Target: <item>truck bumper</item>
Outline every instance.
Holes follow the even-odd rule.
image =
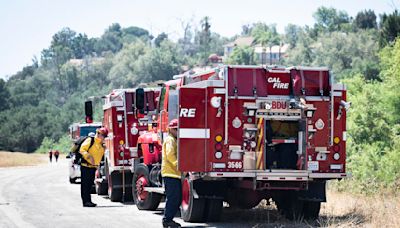
[[[243,172],[210,172],[205,175],[206,177],[217,178],[254,178],[261,181],[263,180],[268,181],[307,181],[315,179],[339,179],[351,177],[351,173],[313,173],[309,171],[289,170],[247,170]]]

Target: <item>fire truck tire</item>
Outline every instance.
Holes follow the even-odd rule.
[[[96,182],[95,185],[97,195],[107,195],[108,193],[108,184],[104,182],[100,183]]]
[[[135,167],[135,171],[133,175],[132,184],[132,191],[133,199],[136,205],[139,210],[156,210],[158,207],[162,198],[162,195],[154,192],[150,192],[144,191],[144,187],[149,187],[150,186],[149,173],[148,168],[145,164],[140,164]]]
[[[321,202],[308,201],[304,201],[304,206],[303,210],[304,212],[304,218],[306,219],[310,219],[314,220],[318,218],[320,210]]]
[[[297,195],[293,192],[285,192],[287,193],[282,193],[279,198],[275,201],[277,205],[277,207],[281,214],[285,216],[287,219],[292,220],[298,220],[304,217],[304,201],[299,200]]]
[[[204,198],[200,198],[196,199],[194,195],[193,182],[187,178],[185,178],[182,182],[182,194],[181,215],[182,219],[186,222],[202,222],[206,219],[204,211],[206,202]]]
[[[113,188],[109,186],[108,189],[108,195],[111,201],[114,202],[120,202],[122,198],[122,189],[119,189]]]
[[[205,220],[208,222],[215,222],[219,221],[220,217],[221,217],[223,205],[223,201],[219,199],[208,199],[206,200],[205,209]]]

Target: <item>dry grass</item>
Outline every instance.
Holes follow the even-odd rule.
[[[320,218],[318,221],[319,226],[326,227],[399,227],[400,221],[400,197],[392,194],[385,194],[383,193],[371,196],[363,196],[346,193],[340,193],[332,191],[328,191],[327,199],[328,203],[323,204],[321,209]]]
[[[10,152],[0,151],[0,167],[6,167],[25,166],[29,166],[41,164],[46,162],[47,156],[43,154],[31,154],[16,152]]]
[[[224,222],[228,221],[232,222],[232,225],[239,223],[246,224],[245,226],[254,228],[269,227],[383,227],[387,228],[392,227],[400,227],[400,197],[392,194],[382,194],[371,196],[366,196],[356,195],[349,193],[339,193],[328,189],[327,196],[327,203],[322,203],[321,208],[320,217],[315,221],[297,220],[299,221],[290,221],[279,214],[273,202],[262,201],[257,207],[250,210],[240,210],[225,208],[222,219]]]

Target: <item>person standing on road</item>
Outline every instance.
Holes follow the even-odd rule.
[[[173,228],[177,227],[181,227],[180,224],[173,221],[174,215],[178,212],[182,199],[181,174],[177,167],[177,135],[178,119],[173,119],[168,126],[169,135],[165,140],[162,147],[162,166],[161,171],[165,187],[166,199],[166,203],[163,220],[162,221],[163,227],[169,227]]]
[[[90,196],[92,185],[94,184],[95,174],[96,169],[99,165],[102,158],[105,150],[103,145],[104,141],[108,134],[107,128],[103,127],[96,130],[96,134],[94,138],[88,137],[82,144],[79,151],[82,155],[81,170],[81,195],[83,207],[93,207],[98,206],[91,201],[91,194]],[[93,145],[91,146],[92,139],[94,140]]]
[[[54,155],[56,160],[56,164],[58,162],[59,152],[58,150],[55,150]]]
[[[52,159],[53,151],[51,150],[50,149],[48,153],[49,155],[49,159],[50,163],[52,163]]]

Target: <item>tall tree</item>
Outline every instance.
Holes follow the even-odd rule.
[[[163,32],[163,33],[160,34],[155,38],[154,43],[156,47],[160,47],[162,41],[165,41],[163,40],[168,39],[168,35],[167,34]]]
[[[339,31],[346,24],[350,22],[350,19],[346,11],[338,11],[334,8],[328,8],[323,6],[318,8],[316,12],[312,15],[316,21],[315,28],[320,32],[328,32]]]
[[[300,26],[292,24],[288,24],[285,28],[285,32],[284,37],[285,42],[289,44],[291,48],[294,48],[298,42],[298,41],[303,29]]]
[[[74,57],[74,49],[73,51],[74,43],[74,39],[76,35],[76,32],[67,27],[56,33],[52,38],[51,44],[49,48],[42,51],[42,62],[46,65],[51,64],[59,67],[70,59]]]
[[[277,34],[276,25],[274,24],[269,26],[263,23],[256,23],[252,29],[252,35],[254,38],[256,43],[261,45],[263,47],[268,46],[270,50],[270,54],[269,58],[271,62],[272,60],[272,46],[281,44],[280,43],[280,37],[278,33]],[[263,65],[264,64],[262,59],[261,61]],[[271,64],[271,63],[272,62],[268,63]]]
[[[121,49],[123,45],[122,40],[122,35],[121,26],[117,23],[115,23],[110,26],[109,27],[98,41],[95,46],[96,52],[100,55],[101,55],[105,52],[109,51],[113,53],[117,52]]]
[[[396,37],[400,34],[400,15],[399,13],[396,9],[392,14],[388,14],[388,16],[386,13],[381,16],[380,25],[380,43],[381,47],[385,46],[385,45],[394,41]]]
[[[356,28],[363,29],[376,29],[377,27],[377,22],[376,20],[377,18],[374,11],[372,10],[366,10],[358,12],[353,23],[354,24]]]

